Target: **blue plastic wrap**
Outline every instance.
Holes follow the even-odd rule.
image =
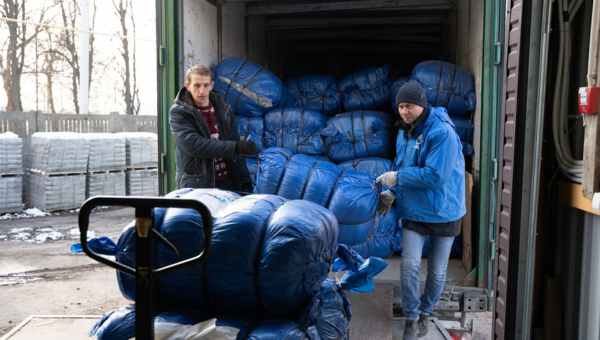
[[[306,199],[326,207],[336,215],[339,224],[360,224],[370,221],[374,218],[378,200],[379,190],[369,175],[350,169],[344,170],[332,163],[302,154],[293,155],[288,151],[278,148],[264,150],[259,156],[259,168],[255,191],[259,193],[276,194],[291,199]]]
[[[265,112],[279,106],[282,97],[283,85],[277,76],[261,66],[240,58],[227,58],[216,67],[215,72],[215,81],[214,90],[223,96],[225,100],[236,114],[251,117],[258,117],[263,116]]]
[[[234,116],[234,126],[240,138],[254,142],[259,150],[263,150],[263,141],[264,125],[262,117],[254,117]]]
[[[327,276],[337,248],[337,239],[338,231],[336,218],[332,213],[320,205],[304,200],[294,200],[286,203],[277,210],[271,217],[264,235],[264,239],[259,266],[259,285],[264,308],[272,315],[281,317],[285,316],[290,317],[296,315],[304,305],[319,289],[320,284]]]
[[[229,205],[215,217],[211,247],[211,254],[206,262],[205,269],[207,274],[207,292],[210,292],[205,303],[196,306],[206,305],[213,308],[217,316],[226,316],[250,314],[257,310],[259,302],[256,285],[258,281],[257,259],[261,252],[265,229],[272,214],[285,203],[285,198],[271,195],[250,195],[241,198]]]
[[[317,111],[297,108],[284,108],[282,109],[275,109],[267,113],[264,118],[264,144],[266,148],[273,147],[283,147],[291,150],[295,153],[312,154],[318,155],[324,153],[324,147],[320,132],[325,126],[327,122],[327,117],[323,114]]]
[[[338,92],[336,80],[333,76],[323,75],[309,75],[291,79],[286,82],[286,87],[295,104],[300,107],[321,112],[327,114],[335,114],[340,112],[342,103],[340,93]]]
[[[327,156],[333,161],[338,163],[359,158],[376,156],[385,158],[391,156],[392,150],[392,135],[389,115],[382,112],[372,111],[355,111],[337,115],[328,120],[327,125],[321,132],[325,145]]]
[[[109,312],[105,314],[94,324],[89,332],[90,336],[95,336],[99,340],[127,340],[134,336],[135,336],[135,318],[136,316],[134,306],[132,305]]]
[[[474,78],[472,74],[458,66],[447,62],[431,60],[422,62],[416,65],[411,74],[411,79],[417,80],[425,89],[429,104],[433,106],[442,106],[447,108],[450,115],[463,115],[475,110],[476,104],[476,98]]]
[[[256,184],[256,175],[258,171],[258,158],[257,158],[247,157],[249,158],[245,158],[245,161],[253,189]]]
[[[399,114],[398,113],[398,104],[399,104],[396,99],[398,92],[399,89],[406,83],[411,79],[408,77],[402,77],[394,81],[390,86],[390,95],[389,93],[390,100],[390,104],[391,112],[395,115]]]
[[[373,280],[375,276],[384,270],[387,266],[387,261],[377,257],[364,258],[354,250],[343,244],[340,244],[337,251],[337,257],[333,263],[332,270],[334,272],[347,271],[340,280],[340,287],[345,290],[349,290],[357,292],[366,293],[372,292],[375,288]]]
[[[376,157],[368,157],[366,158],[361,158],[355,159],[341,163],[338,166],[345,169],[353,169],[357,171],[366,173],[375,179],[376,178],[385,172],[390,171],[392,167],[392,161],[388,159]]]
[[[374,232],[370,235],[366,241],[355,245],[351,248],[358,252],[361,256],[366,257],[374,256],[384,258],[392,255],[393,253],[401,250],[402,229],[398,224],[398,219],[393,208],[389,212],[377,219],[377,225]]]
[[[155,247],[157,251],[153,262],[158,266],[162,266],[180,261],[198,254],[203,247],[202,221],[200,216],[195,210],[170,208],[154,208],[154,227],[178,249],[179,255],[170,247],[155,239]],[[194,304],[201,302],[201,290],[191,292],[179,290],[188,286],[190,282],[194,282],[199,279],[198,266],[193,266],[163,275],[159,278],[157,287],[159,299],[158,304],[162,307],[175,306],[179,303]],[[194,189],[184,188],[170,193],[165,197],[195,199],[205,204],[213,216],[231,202],[240,196],[231,192],[214,189]],[[136,250],[135,239],[135,228],[130,224],[121,235],[117,244],[116,261],[134,267]],[[122,294],[130,300],[135,300],[135,277],[117,270],[117,281]]]
[[[474,127],[473,123],[470,119],[461,117],[450,117],[454,125],[455,130],[459,137],[461,142],[465,143],[472,144],[473,138],[473,131]]]
[[[345,77],[339,82],[338,87],[342,93],[343,99],[343,107],[345,111],[362,110],[370,110],[382,108],[387,103],[389,96],[389,65],[381,67],[372,67],[363,69]]]

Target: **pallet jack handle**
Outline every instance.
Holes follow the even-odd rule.
[[[85,201],[81,207],[79,214],[80,241],[85,254],[97,261],[116,269],[135,276],[136,280],[136,299],[135,303],[136,315],[135,329],[136,333],[136,339],[145,340],[154,340],[154,334],[153,320],[154,314],[154,277],[184,266],[202,263],[208,255],[212,236],[212,217],[207,207],[202,203],[196,200],[175,198],[123,196],[95,196]],[[196,256],[159,268],[154,268],[152,263],[153,245],[153,209],[158,207],[167,208],[184,208],[196,210],[202,218],[204,238],[204,249]],[[89,226],[89,217],[94,208],[102,206],[118,206],[135,208],[136,248],[136,264],[135,268],[115,261],[96,253],[87,246],[87,234]]]

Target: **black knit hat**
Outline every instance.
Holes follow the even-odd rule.
[[[410,80],[402,86],[399,89],[396,95],[396,104],[405,103],[412,103],[420,106],[427,109],[428,104],[426,95],[425,91],[422,87],[418,82],[414,80]]]

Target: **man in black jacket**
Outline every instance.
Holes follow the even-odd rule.
[[[256,145],[251,141],[241,140],[233,127],[233,117],[229,107],[220,96],[212,92],[214,83],[210,69],[205,66],[197,65],[190,68],[185,74],[185,85],[178,93],[170,110],[170,128],[176,140],[177,187],[206,188],[214,187],[228,190],[249,191],[250,187],[250,182],[246,166],[240,156],[252,156],[258,153]]]

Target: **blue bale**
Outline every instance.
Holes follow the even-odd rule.
[[[157,267],[177,262],[197,254],[204,248],[204,238],[201,232],[203,224],[200,215],[193,209],[155,208],[153,212],[153,219],[154,227],[178,249],[178,253],[170,247],[155,239],[154,243],[157,250],[153,260]],[[181,293],[180,288],[186,288],[186,280],[198,280],[198,276],[195,272],[198,266],[193,266],[185,271],[177,271],[160,277],[157,285],[157,289],[159,298],[157,302],[160,308],[167,309],[180,303],[201,303],[200,291],[186,295],[185,291]],[[237,194],[216,189],[197,189],[183,188],[170,193],[165,197],[195,199],[205,204],[213,216],[231,202],[239,198]],[[133,222],[123,232],[118,240],[115,260],[135,268],[136,256],[135,231]],[[131,300],[135,300],[135,277],[117,270],[117,281],[122,295]],[[170,229],[171,225],[177,225],[175,232]]]
[[[394,210],[394,208],[384,215],[379,217],[374,233],[371,234],[365,242],[351,247],[364,257],[369,257],[374,256],[384,258],[390,256],[395,252],[399,252],[401,249],[402,231],[401,225],[398,224],[398,219]]]
[[[389,115],[382,112],[372,111],[356,111],[339,114],[333,117],[327,122],[327,126],[321,131],[325,145],[327,156],[333,161],[338,163],[354,159],[368,157],[382,157],[386,158],[391,155],[393,143],[392,142],[391,124]]]
[[[286,87],[295,104],[299,107],[320,112],[327,114],[334,114],[340,112],[341,108],[341,96],[338,91],[335,77],[327,75],[308,75],[302,77],[290,79],[286,83]]]
[[[476,102],[475,84],[473,75],[469,72],[456,65],[442,61],[431,60],[422,62],[416,65],[413,70],[410,78],[416,80],[424,87],[430,105],[446,107],[450,115],[464,115],[475,110]]]
[[[343,96],[343,107],[345,111],[364,110],[372,110],[382,108],[388,100],[389,96],[389,64],[382,67],[371,67],[360,70],[343,78],[339,83],[338,87]]]
[[[392,161],[388,159],[377,157],[368,157],[366,158],[359,158],[344,162],[339,164],[340,167],[346,169],[353,169],[357,171],[366,173],[375,179],[376,178],[385,172],[392,170]]]
[[[283,147],[291,150],[296,153],[312,154],[316,155],[323,154],[324,147],[320,132],[325,126],[327,122],[327,117],[320,112],[306,109],[292,108],[285,108],[283,109],[275,109],[267,113],[264,119],[264,144],[266,148],[273,147]]]
[[[454,128],[460,139],[462,143],[472,144],[473,140],[473,133],[474,127],[473,123],[469,118],[458,117],[450,117],[454,124]]]
[[[236,114],[251,117],[262,117],[267,111],[279,106],[282,97],[283,85],[277,76],[261,66],[246,60],[238,58],[227,58],[216,67],[215,72],[215,81],[214,90],[223,96],[225,100]]]
[[[240,138],[254,142],[259,150],[263,150],[263,143],[264,123],[262,117],[247,117],[235,115],[234,118],[234,128],[237,132]]]
[[[264,150],[259,156],[259,167],[255,192],[260,193],[275,194],[292,199],[303,199],[311,201],[328,208],[336,217],[340,226],[339,239],[348,242],[361,242],[366,238],[371,227],[377,206],[380,189],[374,185],[374,179],[368,175],[350,169],[344,170],[332,163],[307,155],[293,155],[287,150],[278,148]]]

